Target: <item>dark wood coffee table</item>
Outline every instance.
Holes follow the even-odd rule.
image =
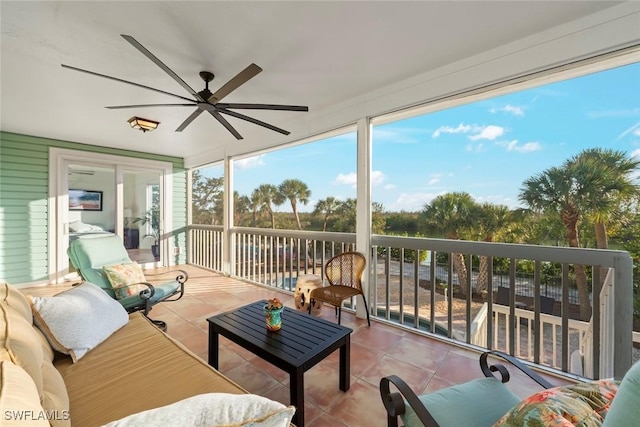
[[[282,327],[279,331],[267,332],[263,308],[267,301],[258,301],[231,311],[208,318],[209,326],[209,364],[218,370],[219,363],[219,334],[227,338],[288,373],[290,377],[290,403],[297,408],[292,422],[300,427],[304,427],[304,373],[338,348],[340,349],[339,390],[347,391],[350,386],[350,339],[351,329],[286,307],[282,315],[283,321]]]

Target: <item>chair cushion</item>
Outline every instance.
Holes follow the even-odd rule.
[[[73,361],[75,362],[85,355],[88,351],[95,347],[128,322],[128,315],[125,309],[95,284],[88,282],[82,284],[52,297],[30,297],[34,318],[34,323],[44,334],[53,348],[62,353],[71,355]]]
[[[102,269],[103,265],[112,265],[117,264],[130,263],[131,261],[120,237],[115,235],[96,238],[78,239],[70,243],[68,250],[69,257],[74,267],[78,269],[84,280],[95,284],[107,291],[113,297],[115,297],[111,284]]]
[[[490,427],[513,406],[521,400],[508,389],[505,385],[495,378],[479,378],[435,392],[420,396],[419,399],[432,415],[435,420],[443,427],[456,426]],[[411,407],[406,403],[406,412],[401,418],[405,426],[423,426]]]
[[[109,423],[105,427],[157,426],[166,425],[174,425],[177,419],[182,425],[193,427],[235,426],[268,427],[288,427],[296,409],[292,405],[288,407],[280,403],[258,395],[243,395],[219,393],[209,393],[191,397],[169,405],[131,415],[125,418]]]
[[[524,399],[510,410],[496,423],[494,427],[504,427],[530,425],[550,425],[564,427],[578,426],[583,427],[596,427],[601,426],[618,388],[618,383],[611,380],[600,380],[586,383],[582,383],[548,389],[534,394]],[[625,424],[614,424],[621,426]]]
[[[627,426],[631,426],[636,424],[640,418],[640,362],[636,362],[630,369],[623,378],[616,395],[612,402],[603,424],[604,427]]]
[[[149,288],[144,285],[135,285],[147,281],[140,265],[135,261],[133,262],[106,266],[102,267],[105,274],[114,290],[116,299],[120,300],[129,296],[137,295],[142,291],[143,291]]]

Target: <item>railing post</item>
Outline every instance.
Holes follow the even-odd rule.
[[[632,365],[632,353],[633,305],[633,265],[631,257],[627,252],[623,254],[617,254],[614,258],[614,266],[615,270],[614,283],[614,324],[612,328],[614,335],[614,376],[620,380]]]

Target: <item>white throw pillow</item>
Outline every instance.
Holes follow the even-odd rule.
[[[53,348],[62,353],[70,355],[74,363],[128,322],[128,314],[121,304],[114,300],[103,290],[95,284],[89,282],[85,282],[75,287],[52,297],[29,297],[34,317],[34,323],[44,334]]]
[[[288,427],[296,409],[292,406],[288,407],[280,403],[258,395],[246,394],[209,393],[191,397],[169,405],[137,413],[110,423],[103,427],[137,427],[177,425],[192,427],[210,427],[219,426],[232,427],[236,426],[255,427]]]

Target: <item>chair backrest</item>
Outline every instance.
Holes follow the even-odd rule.
[[[82,238],[71,242],[67,251],[71,262],[85,281],[91,282],[101,287],[113,297],[115,297],[113,289],[108,279],[101,268],[104,266],[120,264],[132,262],[128,255],[121,238],[116,235],[103,237],[93,238]]]
[[[366,258],[360,252],[344,252],[328,260],[325,266],[325,275],[330,285],[337,286],[346,286],[355,288],[362,291],[361,280],[366,264]]]

